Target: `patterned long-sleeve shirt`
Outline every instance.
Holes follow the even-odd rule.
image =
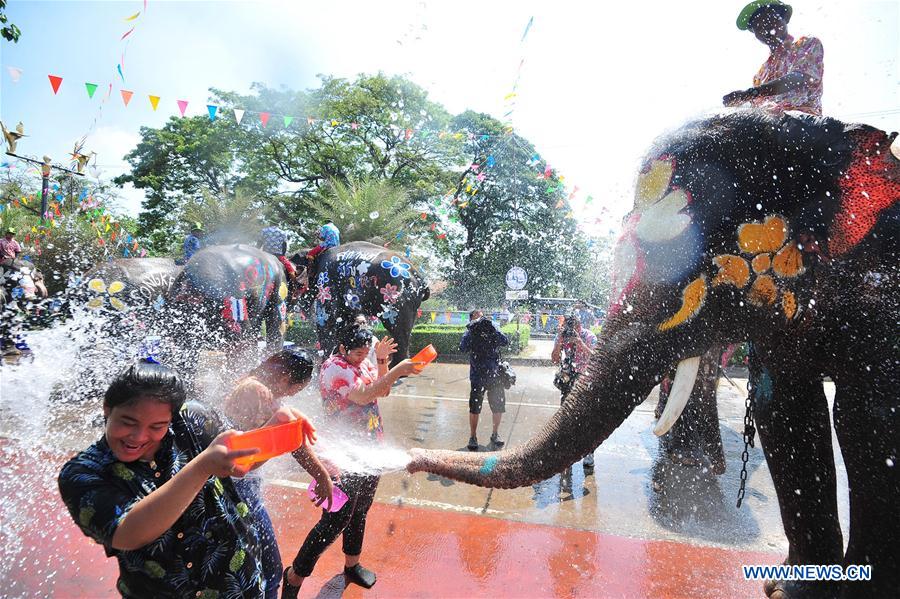
[[[754,77],[753,86],[757,87],[792,73],[800,72],[806,76],[805,85],[778,95],[756,98],[751,101],[753,105],[765,109],[782,111],[795,110],[817,115],[822,115],[821,101],[823,92],[824,50],[821,41],[814,37],[801,37],[795,41],[792,36],[788,36],[784,45],[773,51]]]
[[[261,558],[260,528],[255,514],[235,487],[231,479],[211,477],[172,527],[151,543],[134,550],[122,550],[112,547],[112,540],[119,525],[138,502],[168,481],[201,452],[224,427],[214,414],[198,404],[188,403],[174,419],[152,461],[118,462],[104,437],[63,466],[58,482],[63,501],[82,532],[103,546],[107,555],[117,559],[120,571],[116,589],[126,598],[189,597],[264,597],[266,585]]]

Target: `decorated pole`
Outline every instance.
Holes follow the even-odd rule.
[[[60,166],[52,165],[50,156],[44,156],[42,161],[18,155],[7,151],[7,155],[38,165],[40,165],[42,178],[41,205],[41,211],[40,215],[42,220],[46,218],[48,208],[49,192],[49,177],[54,169],[60,171],[79,176],[85,176],[84,173],[80,173]]]

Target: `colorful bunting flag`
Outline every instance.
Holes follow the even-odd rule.
[[[214,121],[216,117],[217,109],[218,111],[218,106],[214,105],[207,105],[207,107],[209,114],[210,121]]]
[[[182,117],[186,116],[185,115],[185,112],[188,105],[188,101],[182,100],[177,100],[177,104]]]
[[[13,82],[14,83],[18,83],[22,74],[23,70],[19,68],[11,66],[7,66],[7,70]]]
[[[157,110],[160,99],[160,97],[158,96],[153,95],[149,95],[149,100],[151,104],[153,111]]]
[[[88,83],[86,81],[85,86],[88,94],[90,99],[92,99],[95,92],[98,87],[98,84]]]
[[[284,116],[284,125],[285,127],[289,127],[294,118],[293,116]]]
[[[238,123],[239,125],[244,115],[245,111],[241,109],[234,109],[234,114],[237,125]]]
[[[263,127],[266,127],[270,116],[270,113],[266,112],[262,112],[261,114],[260,112],[260,119],[262,123]]]
[[[120,90],[121,95],[125,106],[127,107],[133,95],[133,91],[126,90],[122,89],[124,90]]]
[[[48,75],[48,76],[54,95],[56,95],[60,87],[62,81],[62,77],[57,76],[53,75]]]

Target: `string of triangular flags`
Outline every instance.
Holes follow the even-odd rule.
[[[281,122],[284,128],[304,125],[308,128],[317,125],[330,128],[349,127],[352,131],[360,128],[360,122],[336,118],[307,116],[299,118],[295,115],[291,115],[269,111],[256,111],[235,107],[231,111],[236,124],[246,123],[245,115],[256,115],[263,128],[267,128],[270,122]],[[465,139],[501,137],[510,134],[512,130],[509,126],[501,134],[487,133],[475,133],[466,131],[447,129],[437,131],[425,128],[404,128],[396,126],[396,130],[402,133],[406,142],[414,138],[425,139],[434,136],[440,139],[448,137],[458,140]],[[65,77],[49,73],[48,78],[53,95],[59,95]],[[206,113],[211,121],[222,118],[223,111],[221,106],[213,104],[205,104]],[[151,111],[157,112],[161,104],[162,96],[158,94],[146,94]],[[187,116],[188,109],[192,104],[188,99],[176,99],[175,103],[179,114],[183,117]],[[7,71],[14,84],[19,82],[25,70],[7,65]],[[135,91],[122,88],[120,94],[124,106],[128,107],[135,95]],[[84,82],[84,87],[89,99],[93,99],[96,92],[100,85],[92,82]],[[112,84],[109,84],[111,94]]]

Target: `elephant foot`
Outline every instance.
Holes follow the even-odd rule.
[[[836,599],[840,593],[840,583],[828,581],[805,581],[766,580],[762,588],[769,599]]]

